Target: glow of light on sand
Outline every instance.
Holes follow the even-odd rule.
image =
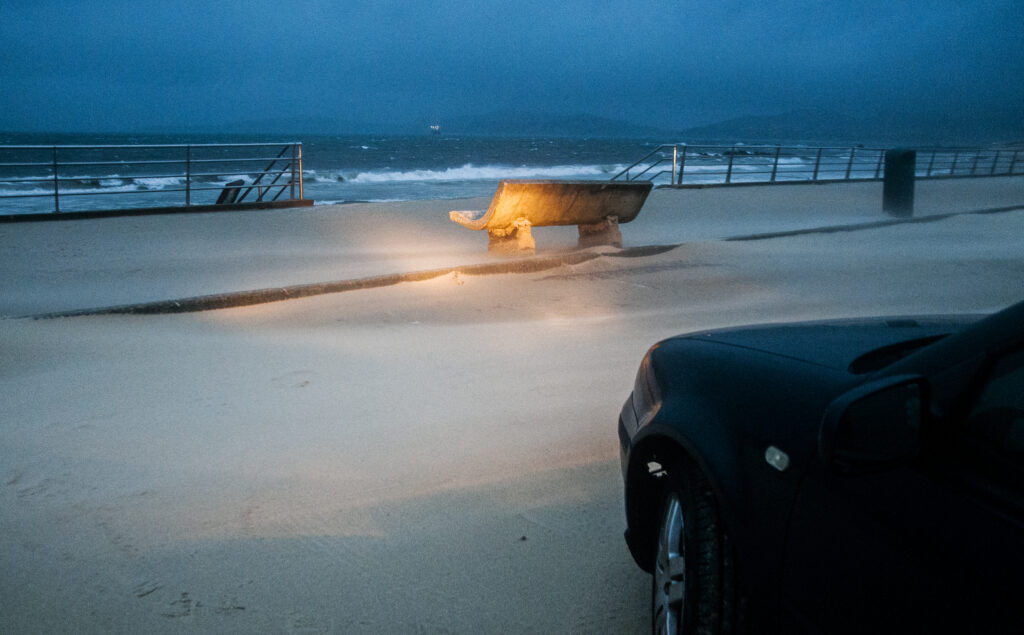
[[[578,329],[582,327],[598,326],[621,320],[621,316],[616,316],[608,314],[582,315],[571,312],[546,313],[543,320],[548,326],[561,329]]]
[[[595,441],[595,448],[562,449],[531,460],[500,460],[496,457],[474,457],[469,453],[434,473],[421,473],[419,477],[387,477],[375,484],[359,478],[360,486],[347,479],[337,479],[325,473],[319,475],[308,473],[301,477],[266,483],[255,482],[250,494],[240,499],[225,500],[214,484],[190,490],[188,497],[170,500],[159,487],[142,497],[128,497],[119,506],[120,523],[130,525],[134,543],[159,545],[171,541],[219,540],[244,537],[279,538],[311,537],[338,538],[352,537],[387,538],[395,521],[384,510],[397,507],[447,500],[453,495],[471,495],[484,488],[517,479],[538,477],[564,470],[618,461],[614,444]],[[545,504],[587,501],[589,495],[580,489],[561,488],[548,494]]]
[[[407,215],[394,211],[390,205],[375,204],[371,205],[352,205],[352,214],[340,217],[326,228],[330,237],[345,245],[347,254],[374,265],[374,273],[404,273],[487,260],[486,235],[467,231],[444,219],[437,223],[422,210],[419,214]],[[401,209],[403,204],[396,204],[394,208]],[[439,201],[437,205],[447,205]]]

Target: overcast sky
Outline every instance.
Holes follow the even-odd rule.
[[[745,114],[771,114],[803,108],[829,109],[852,115],[913,112],[938,120],[1020,120],[1024,101],[1024,1],[869,0],[771,2],[620,0],[439,0],[435,2],[242,0],[0,0],[0,129],[133,131],[155,126],[183,126],[284,117],[324,117],[343,120],[404,123],[502,111],[586,113],[679,129]]]

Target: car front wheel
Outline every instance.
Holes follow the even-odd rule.
[[[678,633],[695,634],[730,633],[734,631],[734,588],[730,553],[722,529],[714,496],[706,477],[695,467],[681,463],[667,469],[653,577],[652,606],[652,629],[655,634],[673,635]]]

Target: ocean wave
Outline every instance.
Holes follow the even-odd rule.
[[[389,203],[406,201],[411,199],[401,198],[368,198],[364,199],[357,199],[353,200],[347,199],[316,199],[314,202],[314,206],[336,205],[346,204],[369,203]]]
[[[308,183],[314,182],[319,183],[331,183],[342,182],[346,180],[341,171],[335,170],[329,170],[319,171],[315,169],[304,169],[302,175],[304,181]]]
[[[48,189],[40,188],[16,189],[18,188],[0,188],[0,197],[40,196],[43,195],[53,196],[53,191],[52,187]]]
[[[97,176],[76,175],[60,177],[60,192],[70,194],[113,194],[131,192],[157,192],[185,188],[187,180],[185,176],[154,177],[135,177],[116,174]],[[50,195],[54,194],[52,181],[41,181],[36,177],[8,177],[0,180],[0,197],[12,197]],[[255,176],[242,174],[212,177],[192,177],[191,184],[194,189],[205,187],[225,187],[230,181],[243,180],[247,186],[255,181]]]
[[[621,170],[625,166],[579,165],[541,166],[509,166],[491,165],[477,166],[467,163],[460,167],[453,167],[440,170],[421,169],[401,171],[374,171],[362,172],[351,178],[349,182],[361,184],[397,182],[428,182],[494,180],[513,178],[559,178],[582,177],[606,177]]]
[[[158,178],[137,178],[131,179],[132,183],[144,189],[156,190],[171,187],[179,187],[184,186],[186,181],[185,177],[160,177]]]

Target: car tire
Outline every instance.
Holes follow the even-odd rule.
[[[664,493],[658,525],[658,536],[652,581],[652,633],[674,635],[679,633],[705,635],[736,632],[736,609],[732,549],[722,529],[716,502],[708,480],[699,469],[681,461],[666,471]]]

